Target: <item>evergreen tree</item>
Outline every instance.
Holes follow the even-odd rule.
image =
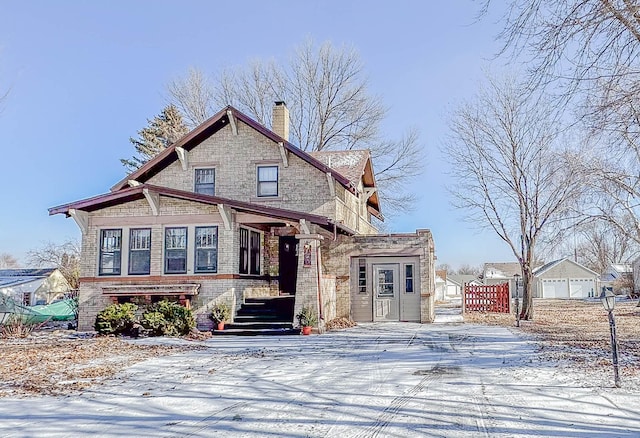
[[[129,173],[135,171],[167,147],[176,141],[189,131],[183,120],[182,116],[176,107],[172,103],[162,110],[162,112],[151,120],[148,120],[148,126],[138,131],[138,138],[129,138],[137,153],[130,159],[121,159],[122,164],[126,167]]]

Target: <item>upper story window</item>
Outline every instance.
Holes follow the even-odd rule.
[[[209,195],[215,195],[215,168],[203,168],[201,169],[195,169],[195,180],[194,189],[195,193]]]
[[[278,197],[278,166],[257,166],[257,197]]]
[[[128,273],[131,275],[148,275],[150,271],[151,239],[151,228],[146,228],[142,229],[130,229],[129,248],[129,268]]]
[[[218,238],[217,233],[218,228],[214,225],[209,227],[195,227],[195,267],[194,271],[197,273],[208,272],[217,273],[217,242]]]
[[[168,274],[175,273],[187,273],[187,228],[185,227],[165,228],[165,268],[164,272]]]
[[[99,270],[99,275],[120,275],[121,271],[121,255],[122,233],[122,229],[106,229],[101,230],[100,239]]]
[[[240,228],[240,259],[239,274],[245,274],[260,275],[260,253],[261,255],[260,247],[261,237],[259,232],[254,231],[243,228]]]

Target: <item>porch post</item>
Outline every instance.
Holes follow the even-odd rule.
[[[295,316],[301,311],[303,307],[308,307],[314,312],[318,319],[318,324],[316,328],[322,333],[324,330],[324,320],[322,320],[321,307],[321,269],[320,242],[323,238],[320,234],[299,234],[295,236],[299,241],[299,251],[297,273],[294,313],[294,325],[299,324]]]

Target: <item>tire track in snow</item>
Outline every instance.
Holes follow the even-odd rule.
[[[379,436],[394,419],[403,408],[419,393],[423,391],[429,385],[441,380],[441,375],[427,375],[418,384],[413,387],[402,396],[395,397],[392,401],[382,412],[378,417],[375,423],[371,425],[353,437],[357,438],[374,438]]]

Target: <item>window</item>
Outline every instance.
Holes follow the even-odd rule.
[[[410,264],[406,265],[405,266],[405,292],[408,293],[413,293],[414,291],[414,266]]]
[[[250,269],[250,273],[254,275],[260,275],[260,233],[253,231],[250,232],[251,240],[250,245],[251,264]]]
[[[249,230],[240,227],[240,257],[239,274],[248,274],[249,272],[248,266],[249,262],[248,252],[249,244]]]
[[[210,272],[214,273],[217,272],[217,226],[212,226],[210,227],[195,227],[195,272]]]
[[[177,228],[165,228],[165,273],[186,273],[187,259],[187,227],[181,227]]]
[[[121,253],[122,229],[105,229],[101,231],[100,241],[101,239],[99,261],[99,275],[120,275],[121,271]]]
[[[278,166],[258,166],[257,171],[257,195],[260,197],[278,196]]]
[[[129,268],[128,273],[131,275],[148,275],[150,272],[151,237],[151,229],[147,228],[143,229],[130,229],[129,250]]]
[[[240,259],[239,274],[245,274],[260,275],[260,245],[261,237],[259,232],[248,230],[249,229],[240,228]]]
[[[364,259],[359,259],[358,282],[359,294],[366,294],[367,292],[366,275],[366,260]]]
[[[195,169],[195,180],[194,189],[195,193],[209,195],[215,195],[215,169],[211,168],[206,168],[204,169]]]

